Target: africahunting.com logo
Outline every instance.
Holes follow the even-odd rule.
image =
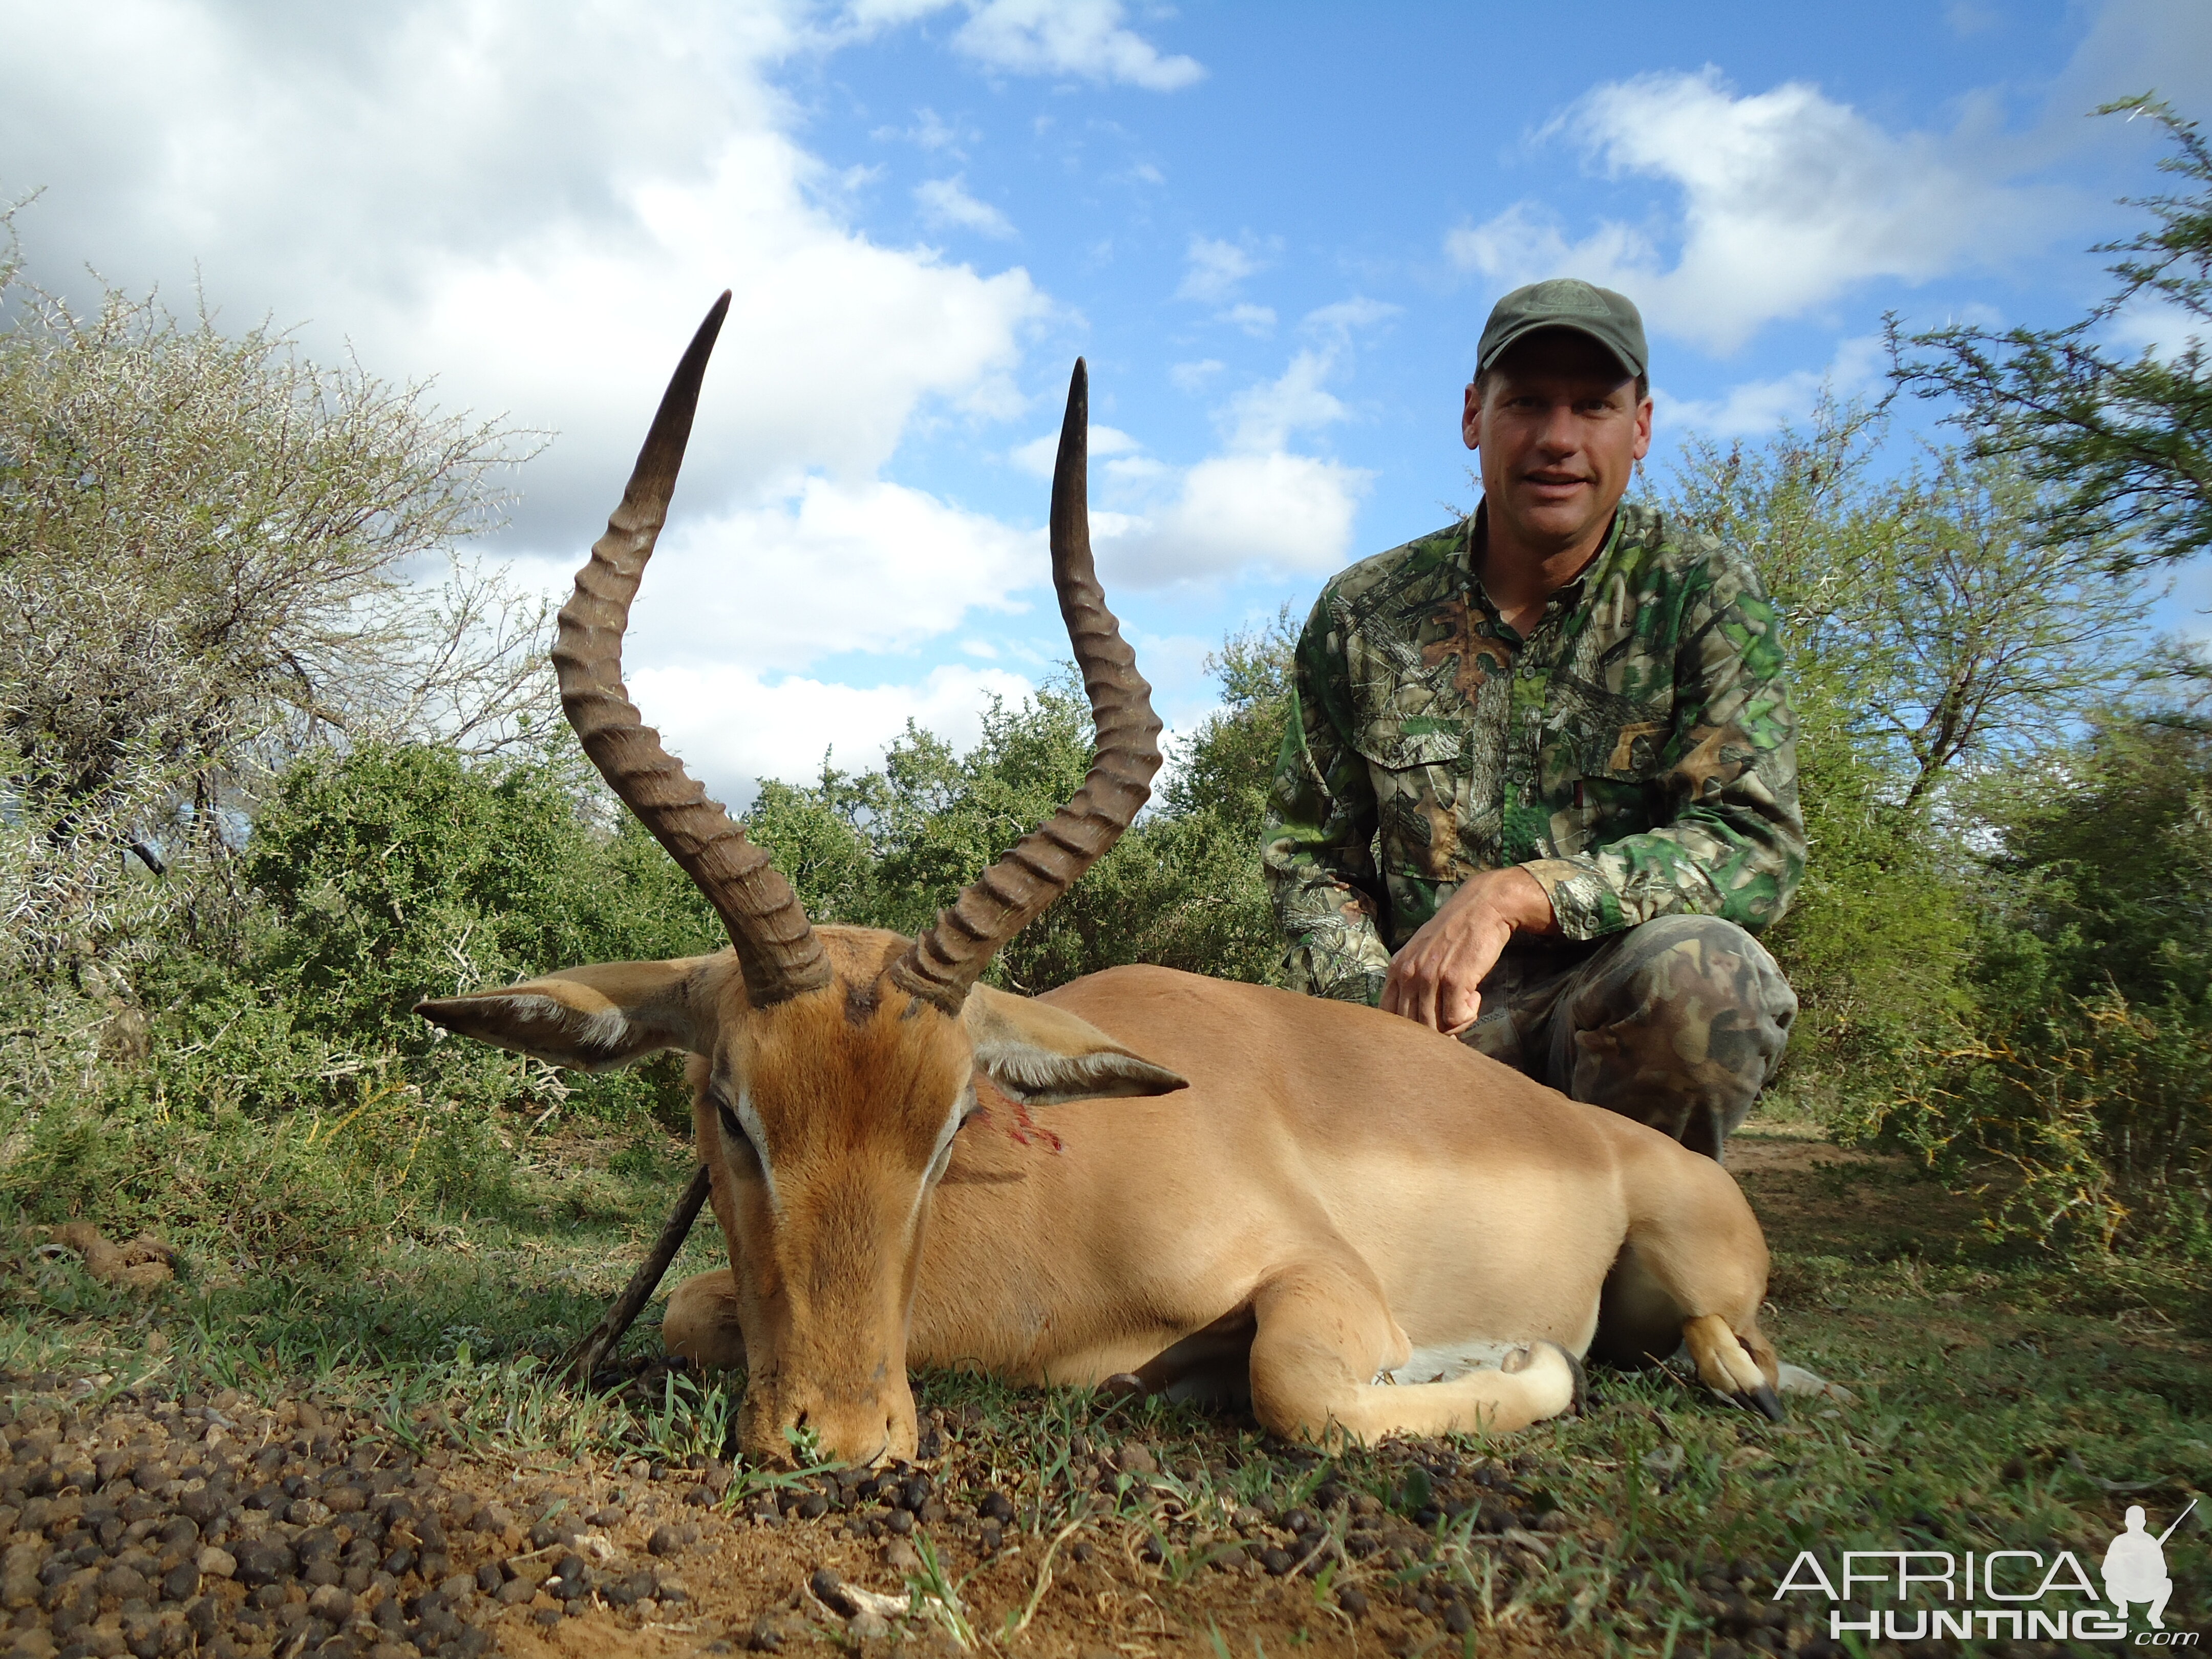
[[[2142,1506],[2127,1509],[2124,1530],[2112,1540],[2098,1562],[2096,1580],[2075,1553],[2007,1549],[1984,1553],[1907,1550],[1844,1552],[1831,1567],[1812,1551],[1801,1552],[1774,1591],[1774,1600],[1807,1594],[1827,1599],[1831,1641],[1854,1636],[1870,1641],[1984,1640],[2127,1641],[2141,1646],[2197,1646],[2199,1632],[2168,1629],[2164,1616],[2174,1588],[2165,1560],[2165,1543],[2197,1504],[2194,1499],[2161,1533],[2152,1534]]]

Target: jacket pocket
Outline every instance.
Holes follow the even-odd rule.
[[[1585,754],[1585,775],[1619,781],[1647,781],[1659,775],[1665,767],[1662,757],[1673,728],[1665,711],[1648,711],[1644,716],[1592,733]]]
[[[1380,860],[1383,870],[1439,882],[1461,878],[1458,809],[1465,733],[1448,729],[1413,732],[1364,732],[1352,745],[1368,763],[1378,809]]]
[[[1373,765],[1391,773],[1431,766],[1451,766],[1460,759],[1467,738],[1464,732],[1446,728],[1409,733],[1400,731],[1362,732],[1352,740],[1352,747]]]

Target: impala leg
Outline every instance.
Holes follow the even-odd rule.
[[[1102,1392],[1139,1399],[1162,1393],[1175,1401],[1200,1401],[1215,1404],[1242,1405],[1249,1400],[1250,1352],[1256,1327],[1254,1309],[1249,1304],[1236,1309],[1168,1348],[1133,1371],[1109,1376],[1099,1386]]]
[[[1390,1433],[1431,1435],[1457,1431],[1510,1431],[1566,1411],[1578,1396],[1579,1371],[1573,1359],[1553,1343],[1534,1343],[1510,1353],[1500,1370],[1478,1370],[1447,1382],[1401,1386],[1376,1385],[1371,1378],[1407,1361],[1410,1347],[1368,1274],[1324,1266],[1292,1271],[1264,1286],[1254,1301],[1257,1324],[1250,1359],[1253,1409],[1265,1428],[1285,1437],[1330,1447],[1346,1440],[1369,1443]]]
[[[732,1270],[721,1268],[693,1275],[678,1285],[669,1296],[662,1323],[664,1349],[670,1357],[683,1358],[696,1367],[734,1370],[745,1367],[745,1352]]]
[[[1779,1376],[1778,1357],[1759,1328],[1757,1314],[1765,1290],[1768,1255],[1755,1218],[1732,1179],[1710,1160],[1675,1157],[1668,1148],[1669,1164],[1650,1177],[1650,1195],[1604,1286],[1595,1355],[1618,1364],[1641,1365],[1662,1361],[1685,1345],[1705,1383],[1778,1421],[1784,1413],[1775,1386]]]
[[[662,1322],[664,1351],[669,1355],[708,1369],[737,1370],[745,1367],[745,1351],[738,1309],[733,1268],[726,1267],[690,1276],[677,1286],[668,1298]],[[736,1236],[734,1200],[720,1150],[719,1127],[713,1114],[695,1106],[695,1133],[699,1135],[705,1155],[702,1167],[712,1176],[708,1200],[726,1249]]]

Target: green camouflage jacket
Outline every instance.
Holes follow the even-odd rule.
[[[1470,571],[1482,515],[1350,567],[1325,586],[1296,648],[1293,708],[1273,781],[1261,856],[1294,986],[1317,995],[1377,1001],[1390,957],[1462,882],[1481,871],[1520,863],[1546,888],[1565,939],[1592,939],[1673,912],[1717,915],[1755,931],[1781,916],[1799,878],[1806,850],[1796,787],[1795,719],[1784,684],[1776,611],[1748,565],[1705,538],[1669,533],[1660,513],[1624,503],[1607,544],[1577,580],[1554,594],[1527,640],[1502,621]]]

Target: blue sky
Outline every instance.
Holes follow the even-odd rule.
[[[1212,702],[1200,659],[1226,631],[1307,604],[1327,574],[1472,505],[1456,404],[1487,305],[1520,280],[1583,274],[1629,291],[1650,322],[1663,458],[1684,430],[1755,437],[1806,407],[1825,379],[1848,393],[1877,386],[1880,319],[2066,321],[2105,290],[2094,243],[2137,222],[2113,198],[2156,187],[2148,124],[2083,118],[2093,105],[2154,86],[2191,116],[2212,113],[2212,9],[2195,0],[1948,5],[1147,6],[1114,0],[732,0],[721,5],[119,3],[69,13],[3,0],[12,49],[0,65],[0,197],[44,190],[16,222],[36,279],[82,295],[85,267],[185,300],[197,276],[226,319],[300,321],[302,343],[397,379],[436,376],[440,399],[558,434],[522,472],[514,523],[488,550],[559,590],[610,508],[668,367],[715,291],[737,292],[671,530],[636,614],[629,677],[642,705],[713,784],[742,802],[757,775],[805,775],[830,743],[846,764],[870,763],[908,714],[962,738],[989,694],[1017,694],[1065,651],[1043,579],[1043,470],[1071,360],[1092,367],[1094,508],[1103,573],[1171,724],[1188,725]],[[2170,338],[2170,321],[2137,317],[2129,339]]]

